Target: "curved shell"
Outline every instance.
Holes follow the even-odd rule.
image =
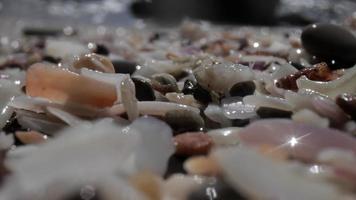
[[[315,81],[309,80],[307,77],[303,76],[301,78],[297,79],[297,84],[298,88],[303,88],[313,90],[326,95],[333,99],[335,99],[339,94],[346,93],[355,93],[356,91],[356,66],[353,67],[345,71],[344,75],[339,78],[332,81],[327,82]]]
[[[28,69],[26,79],[26,94],[32,97],[42,97],[60,103],[71,102],[98,107],[107,107],[113,105],[117,98],[116,90],[115,86],[89,78],[58,68],[40,63],[38,63],[33,65]]]

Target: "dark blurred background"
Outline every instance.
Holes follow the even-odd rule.
[[[218,23],[258,25],[301,26],[314,22],[342,22],[346,17],[351,16],[353,11],[356,18],[356,0],[0,0],[0,23],[2,32],[24,24],[36,26],[62,26],[66,25],[77,26],[93,25],[126,26],[130,26],[144,19],[160,25],[167,24],[174,24],[184,19],[189,18],[206,20]]]
[[[137,0],[131,5],[131,9],[135,16],[145,18],[152,18],[161,22],[170,22],[179,21],[183,18],[187,17],[207,20],[222,23],[234,23],[254,25],[305,25],[314,22],[327,22],[340,20],[346,17],[356,10],[356,3],[352,0],[264,0],[149,0]]]

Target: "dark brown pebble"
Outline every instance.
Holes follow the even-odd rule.
[[[153,101],[156,99],[155,96],[154,92],[150,83],[147,81],[140,78],[132,77],[132,81],[134,82],[135,86],[136,94],[136,98],[140,101]]]
[[[94,52],[93,53],[99,54],[101,55],[108,56],[110,53],[109,49],[104,45],[102,44],[96,44],[96,47]]]
[[[256,88],[256,87],[253,81],[246,81],[242,82],[239,82],[232,86],[229,92],[231,96],[236,97],[234,96],[242,97],[253,94]]]
[[[194,96],[194,98],[202,103],[206,104],[212,101],[212,98],[209,92],[202,87],[198,84],[190,80],[186,80],[183,87],[182,92],[185,94],[190,94]]]
[[[167,112],[164,117],[164,120],[170,125],[176,135],[177,134],[184,132],[193,131],[201,131],[204,127],[204,121],[202,117],[198,114],[192,111],[188,110],[173,110]]]
[[[136,71],[138,64],[134,62],[127,61],[121,60],[112,60],[112,63],[114,67],[116,73],[131,74],[132,74]]]
[[[256,112],[259,117],[262,118],[291,118],[291,117],[293,113],[291,111],[287,111],[273,108],[265,107],[259,107]]]
[[[339,68],[341,66],[345,68],[348,67],[352,67],[356,62],[356,39],[354,35],[349,31],[341,26],[330,24],[312,24],[304,29],[301,36],[302,45],[308,53],[321,59],[326,62],[334,60],[336,62],[344,63],[343,64],[331,67]]]
[[[353,120],[356,120],[356,95],[346,94],[347,93],[340,95],[336,98],[336,102],[341,108],[344,112],[351,116]]]
[[[186,132],[188,133],[181,134],[174,137],[174,143],[176,147],[176,154],[178,155],[187,156],[200,155],[204,155],[208,153],[212,147],[213,146],[213,142],[212,138],[208,135],[202,132]]]

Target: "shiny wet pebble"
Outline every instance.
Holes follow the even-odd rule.
[[[254,92],[256,88],[256,87],[253,81],[243,81],[245,82],[241,82],[237,83],[231,87],[230,92],[229,90],[230,95],[234,97],[235,96],[243,97],[248,95],[252,95]]]
[[[336,102],[345,113],[349,114],[352,118],[352,119],[356,121],[356,95],[347,94],[343,94],[339,96],[338,96],[336,100]]]
[[[156,74],[152,76],[152,85],[154,89],[164,94],[166,93],[173,92],[178,92],[178,87],[176,79],[171,75],[169,74],[163,73],[161,74]]]
[[[96,47],[93,53],[99,54],[101,55],[108,56],[110,53],[109,49],[104,45],[102,44],[96,44]]]
[[[356,62],[356,39],[351,32],[339,26],[331,24],[314,24],[309,26],[304,29],[301,36],[302,44],[308,53],[319,58],[326,62],[337,63],[332,68],[343,68],[352,67]]]
[[[208,103],[212,101],[212,98],[209,92],[203,88],[198,84],[190,80],[186,80],[184,84],[184,86],[182,92],[185,94],[189,94],[193,95],[195,99],[203,103]]]
[[[136,98],[140,101],[154,101],[156,98],[153,90],[151,84],[147,81],[143,79],[135,77],[132,77],[132,81],[134,82],[135,86],[136,94]]]
[[[137,63],[128,61],[120,60],[112,60],[112,64],[114,65],[115,72],[118,73],[129,74],[133,74],[136,70],[139,65]]]
[[[176,148],[176,150],[175,154],[178,155],[183,156],[204,155],[208,154],[213,146],[214,145],[213,140],[210,136],[202,132],[185,132],[187,133],[180,134],[176,136],[175,136],[173,140]]]
[[[201,131],[204,127],[204,121],[202,117],[198,114],[192,111],[188,110],[171,110],[173,111],[169,111],[165,114],[164,119],[172,128],[175,133],[180,133],[190,131]]]
[[[259,107],[256,112],[259,117],[262,118],[291,118],[291,117],[293,113],[291,111],[287,111],[273,108],[265,107]]]

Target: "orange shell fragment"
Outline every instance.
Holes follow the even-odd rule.
[[[116,86],[96,80],[59,68],[41,63],[38,63],[33,65],[28,69],[26,77],[26,95],[33,97],[42,97],[58,103],[64,103],[68,102],[87,105],[102,108],[112,106],[117,99]]]

